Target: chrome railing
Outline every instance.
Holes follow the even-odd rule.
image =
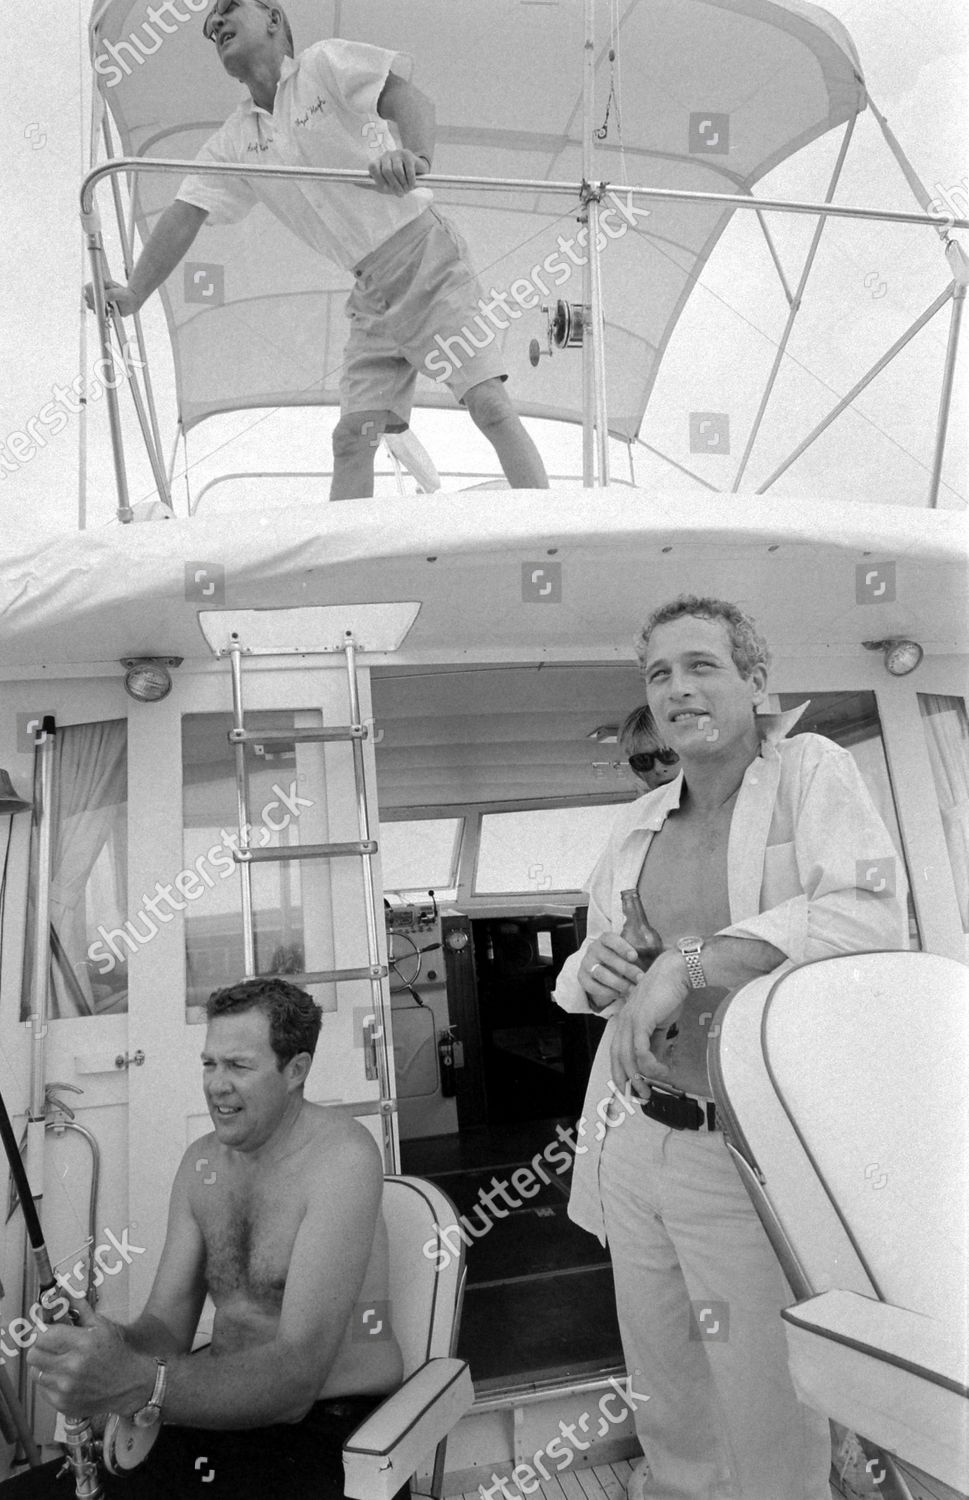
[[[588,488],[609,483],[608,430],[600,268],[599,206],[607,192],[612,199],[714,204],[761,215],[770,212],[818,217],[819,225],[805,271],[809,271],[820,228],[831,218],[935,228],[941,240],[953,280],[885,354],[866,373],[756,491],[762,494],[828,426],[947,302],[952,302],[928,497],[929,508],[937,505],[950,412],[963,305],[969,280],[969,260],[950,232],[955,229],[969,230],[969,220],[948,215],[841,205],[829,201],[813,202],[621,184],[471,176],[431,173],[421,178],[421,186],[563,196],[575,200],[587,229],[589,254],[586,272],[586,301],[590,337],[585,341],[583,363],[583,479]],[[105,162],[88,173],[81,184],[81,217],[91,264],[94,303],[103,358],[113,376],[105,391],[118,496],[117,518],[123,523],[132,520],[111,335],[112,324],[121,346],[120,318],[109,316],[105,295],[105,255],[101,223],[93,194],[101,180],[138,173],[235,175],[366,184],[371,180],[366,172],[329,168],[306,168],[121,157]],[[143,397],[133,370],[128,381],[160,498],[169,500],[169,481],[159,448],[149,376]],[[781,348],[740,467],[742,473],[780,365]],[[785,330],[785,342],[807,280],[803,273]]]

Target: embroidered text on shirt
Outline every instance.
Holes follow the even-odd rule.
[[[304,126],[309,122],[310,118],[313,114],[322,112],[326,105],[326,101],[322,96],[318,96],[316,101],[313,105],[309,107],[305,114],[294,117],[294,124],[297,126]]]

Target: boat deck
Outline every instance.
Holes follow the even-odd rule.
[[[582,1467],[578,1465],[547,1481],[541,1482],[533,1493],[534,1500],[625,1500],[627,1482],[633,1466],[629,1461],[619,1460],[614,1462]],[[958,1493],[936,1480],[921,1485],[909,1473],[909,1480],[915,1500],[962,1500]],[[862,1495],[877,1495],[878,1491],[859,1476],[860,1488],[848,1481],[842,1486],[832,1482],[830,1488],[831,1500],[859,1500]],[[447,1495],[446,1500],[482,1500],[480,1488],[467,1492]]]
[[[610,1463],[573,1468],[547,1481],[540,1482],[534,1496],[543,1500],[625,1500],[627,1480],[633,1466],[629,1461],[621,1460]],[[447,1500],[481,1500],[481,1491],[477,1490],[447,1497]],[[831,1500],[844,1500],[845,1493],[831,1485]]]
[[[615,1462],[583,1467],[576,1466],[547,1481],[541,1481],[534,1494],[548,1500],[624,1500],[627,1480],[632,1468],[630,1461],[620,1460]],[[447,1500],[481,1500],[480,1488],[466,1493],[447,1497]]]

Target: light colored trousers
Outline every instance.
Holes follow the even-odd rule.
[[[636,1111],[605,1133],[600,1170],[600,1186],[615,1281],[618,1315],[627,1369],[635,1392],[650,1399],[636,1403],[636,1427],[646,1461],[632,1476],[629,1495],[654,1500],[829,1500],[830,1437],[828,1420],[797,1402],[787,1366],[786,1342],[778,1310],[795,1300],[720,1134],[669,1129]]]

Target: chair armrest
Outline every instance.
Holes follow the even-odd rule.
[[[422,1365],[349,1436],[344,1445],[345,1495],[353,1500],[390,1500],[473,1404],[474,1392],[467,1361],[451,1358],[435,1358]]]
[[[788,1346],[790,1374],[800,1400],[964,1495],[966,1491],[966,1454],[969,1450],[969,1395],[966,1385],[966,1334],[956,1310],[948,1323],[839,1288],[824,1293],[782,1311]]]
[[[966,1340],[958,1331],[959,1318],[955,1315],[948,1326],[926,1316],[842,1289],[834,1289],[782,1310],[782,1319],[791,1326],[844,1345],[872,1358],[897,1367],[965,1397],[969,1395],[966,1383]]]

